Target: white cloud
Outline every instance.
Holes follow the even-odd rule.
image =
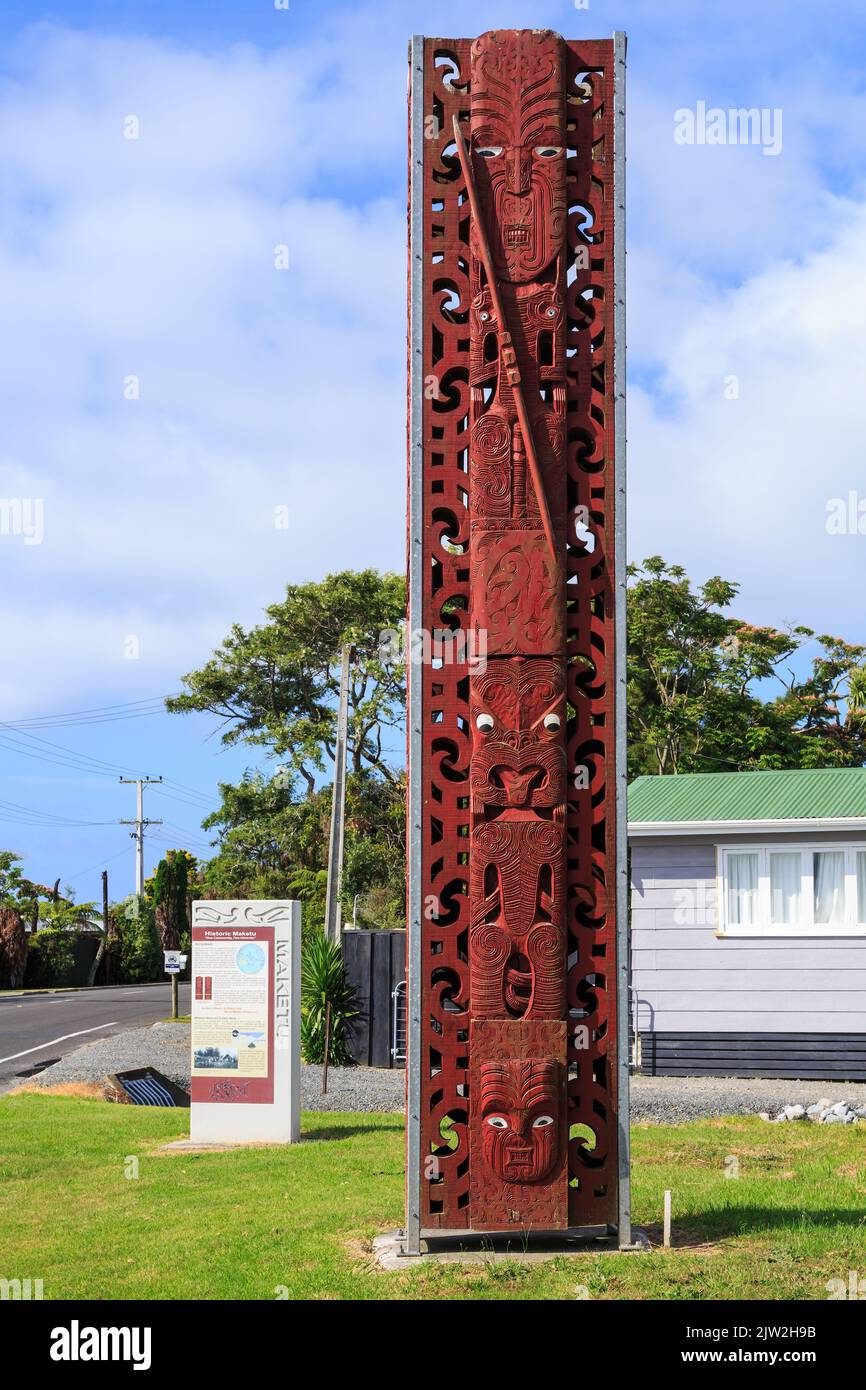
[[[19,536],[0,536],[4,662],[17,673],[1,694],[9,714],[55,704],[117,679],[112,654],[124,632],[141,632],[150,665],[148,688],[176,688],[179,675],[206,657],[233,620],[252,622],[286,584],[349,565],[403,563],[404,207],[378,195],[349,204],[311,192],[332,137],[317,119],[323,70],[301,52],[260,55],[247,48],[209,56],[150,41],[107,39],[42,28],[18,55],[22,79],[0,92],[0,141],[6,161],[0,191],[10,230],[0,241],[0,283],[5,321],[0,353],[5,445],[0,461],[0,496],[44,498],[45,540],[25,549]],[[353,86],[358,127],[378,131],[377,96]],[[130,111],[141,114],[141,140],[124,141],[121,121]],[[289,245],[290,269],[274,269],[274,246]],[[289,530],[275,529],[274,507],[289,507]],[[137,376],[141,399],[124,399],[124,382]],[[345,143],[351,154],[363,137],[354,126]],[[54,662],[31,657],[38,624],[38,649]]]
[[[0,536],[5,682],[2,709],[12,714],[68,706],[104,687],[127,691],[113,654],[123,634],[141,630],[148,690],[176,688],[178,677],[206,657],[232,621],[253,622],[289,581],[359,564],[400,567],[404,559],[405,34],[412,26],[396,3],[323,17],[314,40],[262,53],[248,45],[199,52],[166,40],[109,37],[37,25],[7,61],[11,74],[0,85],[1,496],[45,498],[45,543],[25,548],[20,537]],[[700,576],[713,570],[742,581],[743,610],[769,623],[789,617],[855,634],[866,538],[826,536],[826,499],[865,484],[859,453],[864,421],[862,304],[866,230],[855,198],[861,99],[846,76],[832,86],[818,78],[821,102],[783,54],[773,73],[755,63],[730,73],[732,97],[718,98],[706,74],[729,61],[723,34],[715,50],[661,33],[631,46],[629,199],[631,361],[636,377],[630,398],[630,532],[634,557],[658,550]],[[686,149],[673,144],[673,110],[698,98],[781,104],[786,114],[784,152],[776,160],[753,149]],[[819,163],[829,149],[845,164],[847,201],[828,189]],[[273,268],[273,246],[286,242],[291,262],[285,273]],[[734,372],[741,380],[739,401],[725,401],[724,378]],[[459,6],[443,13],[443,28],[464,29]],[[130,373],[140,378],[141,400],[122,395]],[[137,141],[122,138],[130,113],[140,119]],[[287,531],[274,527],[274,507],[289,507]],[[594,27],[590,14],[573,17],[581,33]],[[473,19],[473,29],[493,22],[485,7]]]
[[[667,407],[645,391],[632,390],[630,401],[630,553],[635,560],[655,551],[684,565],[698,579],[717,572],[742,584],[741,613],[764,623],[801,622],[856,640],[866,640],[862,601],[866,571],[866,536],[830,536],[826,527],[828,500],[855,489],[866,498],[866,346],[862,307],[866,299],[866,206],[851,206],[839,218],[831,245],[797,263],[777,263],[699,310],[667,341],[668,369],[661,383]],[[725,378],[736,376],[740,397],[726,399]]]

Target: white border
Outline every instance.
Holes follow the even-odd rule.
[[[786,818],[757,820],[673,821],[629,821],[628,826],[629,837],[680,835],[712,835],[724,833],[744,834],[749,833],[786,832],[828,833],[832,832],[859,831],[866,833],[866,817],[842,817],[838,818]]]
[[[866,853],[866,844],[854,842],[793,843],[777,842],[772,844],[728,844],[716,846],[717,858],[716,882],[718,910],[716,935],[723,939],[764,938],[802,941],[818,938],[866,938],[866,923],[859,923],[856,918],[857,891],[856,852]],[[813,920],[813,883],[811,867],[811,854],[828,850],[844,852],[845,856],[845,923],[841,926],[815,924]],[[801,893],[802,925],[772,924],[769,920],[769,856],[771,852],[796,852],[806,857],[801,876]],[[726,859],[732,853],[753,853],[759,856],[759,880],[758,901],[762,920],[756,925],[728,924],[727,919],[727,888]]]

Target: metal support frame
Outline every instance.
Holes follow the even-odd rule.
[[[325,935],[332,942],[340,944],[342,932],[342,911],[341,902],[344,848],[349,670],[353,650],[345,644],[341,652],[341,671],[334,759],[334,775],[328,863],[325,923]]]
[[[422,1011],[422,945],[423,687],[422,644],[410,640],[423,619],[424,551],[423,430],[424,152],[425,38],[416,34],[410,43],[409,282],[409,509],[408,524],[409,624],[407,655],[409,773],[407,829],[408,928],[407,989],[407,1196],[405,1226],[400,1240],[400,1254],[409,1257],[422,1254],[421,1089]],[[626,34],[619,30],[613,34],[614,69],[613,190],[616,225],[614,257],[614,485],[615,648],[614,665],[616,736],[615,822],[616,865],[618,1173],[617,1244],[621,1250],[634,1250],[630,1211],[629,996],[627,827],[626,654],[626,409],[625,278],[625,114]],[[566,1237],[600,1235],[601,1228],[584,1227],[556,1233]],[[473,1233],[463,1228],[453,1236],[465,1238]],[[438,1238],[452,1233],[436,1228]]]
[[[409,189],[410,197],[409,275],[410,289],[409,362],[409,522],[408,526],[409,620],[407,677],[409,714],[408,851],[407,1070],[407,1201],[402,1253],[408,1256],[421,1254],[421,1069],[422,942],[421,933],[422,775],[422,673],[420,645],[411,640],[412,629],[421,622],[423,594],[423,295],[423,238],[424,36],[414,35],[410,47],[410,81],[411,85]]]
[[[393,1042],[390,1051],[391,1059],[395,1064],[406,1063],[406,1035],[405,1024],[407,983],[405,979],[397,983],[392,992],[392,1018],[391,1022]],[[404,1021],[401,1030],[401,1017]]]
[[[626,34],[621,31],[614,32],[614,200],[616,224],[614,255],[614,385],[615,407],[614,448],[615,507],[614,564],[616,590],[615,595],[616,840],[617,1030],[618,1186],[618,1242],[621,1249],[632,1245],[630,1189],[629,942],[628,926],[627,743],[626,659],[627,641],[626,564],[626,262],[625,135]]]

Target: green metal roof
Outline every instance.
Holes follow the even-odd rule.
[[[828,819],[866,817],[866,768],[753,771],[644,776],[635,779],[628,791],[628,822],[706,822],[797,819]]]

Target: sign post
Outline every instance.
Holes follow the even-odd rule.
[[[255,1142],[290,1143],[300,1139],[300,991],[301,907],[297,901],[198,901],[193,903],[192,934],[192,1042],[190,1138],[194,1142],[242,1143]]]
[[[177,977],[187,964],[187,955],[175,950],[164,950],[164,970],[171,978],[172,1019],[176,1020],[178,1016],[178,1000]]]

